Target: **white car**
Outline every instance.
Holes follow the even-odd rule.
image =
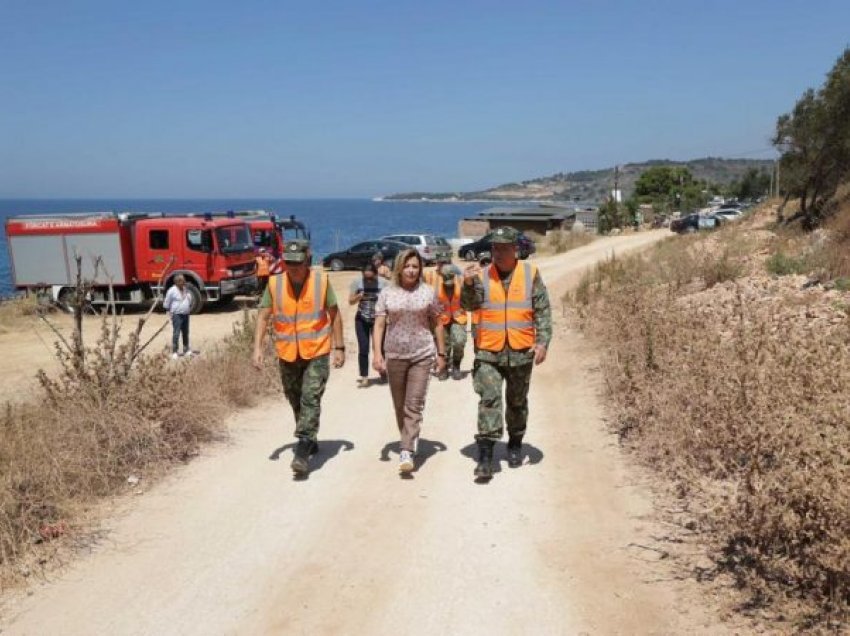
[[[722,208],[714,212],[715,215],[720,216],[723,220],[730,221],[734,221],[739,219],[743,217],[741,210],[736,208]]]
[[[428,234],[397,234],[380,237],[384,240],[388,240],[399,241],[417,249],[426,265],[429,265],[435,262],[438,255],[442,255],[451,261],[451,247],[445,239]]]

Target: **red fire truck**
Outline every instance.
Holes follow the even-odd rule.
[[[256,249],[264,249],[278,259],[282,254],[284,241],[292,239],[310,239],[309,231],[304,223],[296,219],[294,215],[285,217],[262,210],[242,210],[234,212],[217,213],[213,216],[230,215],[247,223],[251,230],[253,243]]]
[[[244,221],[232,217],[216,218],[210,216],[170,216],[161,214],[99,213],[27,215],[7,218],[6,229],[13,282],[17,288],[53,288],[60,303],[69,297],[76,278],[75,256],[82,256],[82,276],[94,284],[90,299],[93,305],[108,303],[110,281],[116,304],[148,304],[172,284],[175,275],[183,274],[193,298],[192,313],[199,313],[207,301],[230,302],[236,294],[252,292],[256,286],[254,248],[250,229]]]

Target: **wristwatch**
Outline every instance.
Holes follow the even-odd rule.
[[[439,352],[438,351],[437,356],[446,358],[447,354],[443,352]]]
[[[345,347],[343,346],[341,347],[334,347],[335,350],[341,351],[345,351]]]

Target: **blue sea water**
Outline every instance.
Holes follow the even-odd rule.
[[[0,297],[13,293],[9,259],[5,233],[5,218],[22,214],[111,211],[128,212],[161,212],[176,213],[260,209],[286,216],[293,214],[307,224],[311,232],[314,252],[318,258],[338,249],[343,249],[359,241],[393,233],[421,232],[438,234],[450,238],[458,235],[458,221],[494,205],[489,203],[445,203],[376,201],[360,199],[191,199],[85,200],[78,199],[22,200],[0,199],[0,219],[2,226],[0,233]]]

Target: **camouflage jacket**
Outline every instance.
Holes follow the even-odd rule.
[[[536,344],[542,344],[548,348],[552,335],[552,323],[550,303],[548,292],[538,271],[534,278],[532,288],[532,305],[534,320]],[[477,350],[476,359],[503,366],[520,366],[528,364],[534,359],[534,353],[533,349],[521,350],[514,350],[506,343],[505,348],[500,352]],[[463,285],[461,295],[461,306],[468,311],[474,311],[480,308],[484,297],[484,290],[481,278],[477,276],[472,285]],[[501,280],[506,290],[512,278],[513,271]]]

